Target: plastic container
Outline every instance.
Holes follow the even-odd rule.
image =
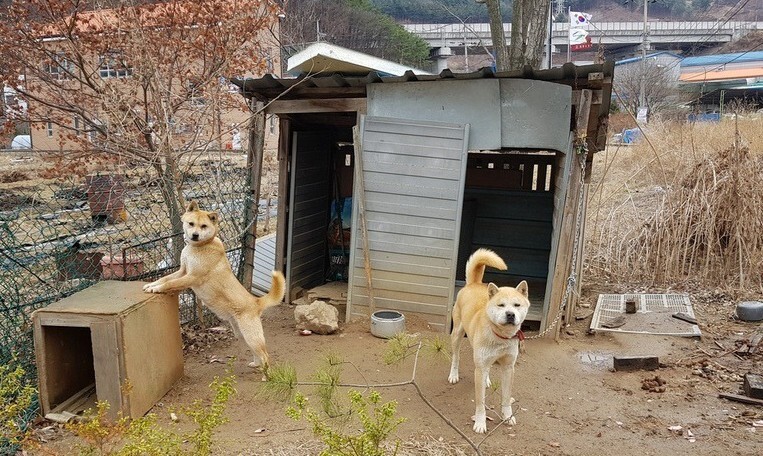
[[[373,313],[371,317],[371,334],[380,338],[388,339],[396,335],[396,334],[405,332],[405,316],[399,312],[391,310],[381,310]]]

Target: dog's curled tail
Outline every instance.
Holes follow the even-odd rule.
[[[272,282],[271,287],[268,293],[260,298],[260,307],[263,309],[280,304],[284,297],[285,293],[285,279],[282,273],[274,270],[272,273]]]
[[[466,284],[481,283],[483,279],[486,265],[501,270],[506,270],[507,267],[504,261],[494,252],[488,249],[482,248],[477,250],[471,255],[466,264]]]

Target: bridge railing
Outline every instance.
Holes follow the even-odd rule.
[[[728,36],[742,31],[763,30],[763,22],[745,21],[730,21],[725,23],[718,21],[647,21],[650,35],[694,35],[698,36],[721,35]],[[490,41],[490,25],[486,23],[465,24],[456,24],[430,23],[428,24],[404,24],[406,29],[433,44],[443,40],[455,40],[468,41],[477,40]],[[589,33],[593,36],[607,35],[612,36],[640,36],[643,32],[643,22],[625,21],[616,22],[591,22]],[[570,25],[566,22],[558,22],[553,24],[552,31],[553,36],[566,36]],[[511,30],[511,23],[504,23],[504,31],[509,35]]]

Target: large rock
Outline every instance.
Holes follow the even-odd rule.
[[[297,329],[301,330],[306,329],[318,334],[330,334],[336,332],[339,326],[338,321],[339,312],[337,308],[323,301],[318,300],[308,305],[297,305],[294,311]]]

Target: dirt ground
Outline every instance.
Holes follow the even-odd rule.
[[[527,340],[517,365],[514,391],[517,425],[501,424],[496,412],[488,425],[488,436],[473,434],[470,417],[474,412],[474,394],[470,346],[464,343],[460,383],[448,384],[449,359],[421,353],[414,378],[426,401],[422,399],[413,385],[378,388],[384,401],[396,400],[398,415],[407,419],[392,436],[403,443],[399,455],[470,455],[476,452],[467,440],[431,409],[427,400],[485,455],[589,455],[593,454],[650,455],[692,454],[697,455],[758,455],[763,447],[763,408],[718,398],[719,392],[740,393],[743,375],[748,372],[763,374],[763,346],[754,354],[744,351],[746,342],[763,331],[763,324],[739,322],[734,317],[735,300],[720,291],[689,287],[667,290],[643,289],[643,285],[609,284],[584,276],[581,315],[592,312],[599,293],[685,292],[690,295],[702,334],[701,339],[604,333],[589,334],[590,315],[565,328],[559,341],[545,339]],[[243,345],[233,340],[231,331],[186,330],[185,375],[153,410],[165,426],[190,427],[189,419],[181,414],[179,423],[173,425],[169,414],[201,398],[211,398],[208,386],[216,376],[224,376],[227,356],[236,356],[237,395],[229,402],[226,414],[230,421],[215,430],[213,455],[314,455],[323,447],[306,422],[291,420],[284,411],[289,404],[261,395],[261,375],[246,367],[249,357]],[[267,310],[263,322],[272,362],[294,365],[299,381],[308,381],[328,353],[346,360],[342,382],[373,385],[411,381],[414,358],[389,366],[383,360],[389,342],[371,336],[367,320],[341,325],[338,334],[299,336],[294,327],[293,306],[283,305]],[[614,355],[658,355],[661,366],[657,371],[613,372],[612,361]],[[72,454],[73,438],[43,422],[37,430],[50,441],[43,447],[61,454]],[[439,335],[409,315],[406,330],[424,340]],[[652,392],[642,389],[642,382],[657,377],[664,381],[665,392]],[[498,393],[489,391],[488,406],[495,408],[499,401]],[[313,386],[298,386],[310,396]]]
[[[486,455],[581,455],[618,453],[625,455],[692,454],[755,455],[763,448],[763,407],[728,401],[717,396],[719,392],[739,393],[744,372],[763,370],[763,354],[741,356],[733,349],[762,329],[763,325],[733,320],[733,303],[721,293],[706,293],[691,296],[703,335],[702,339],[604,333],[588,334],[589,316],[567,328],[558,342],[547,339],[528,340],[517,364],[515,390],[517,425],[501,424],[496,412],[488,423],[488,436],[473,434],[470,418],[474,411],[471,348],[465,343],[460,382],[451,386],[447,381],[449,360],[427,353],[420,353],[415,379],[425,398]],[[237,356],[233,369],[237,377],[237,395],[230,401],[226,415],[231,421],[216,429],[214,455],[316,455],[322,447],[305,421],[294,421],[285,414],[287,403],[263,397],[261,375],[246,367],[247,350],[233,339],[231,331],[185,330],[186,358],[185,375],[152,411],[169,427],[171,412],[198,399],[212,396],[208,388],[214,377],[225,375],[225,357]],[[327,354],[336,354],[348,363],[341,378],[345,383],[376,384],[405,382],[413,378],[413,357],[391,367],[382,361],[389,342],[371,335],[366,321],[343,324],[337,334],[300,336],[294,328],[293,306],[283,305],[268,310],[263,320],[271,356],[275,363],[288,363],[296,368],[299,381],[308,381]],[[447,455],[476,454],[470,444],[433,411],[410,385],[377,389],[385,400],[398,401],[398,415],[407,419],[393,435],[403,443],[400,455]],[[613,372],[612,355],[657,355],[661,366],[657,371]],[[428,340],[438,335],[416,318],[407,319],[407,332]],[[665,391],[660,393],[642,390],[642,381],[657,376],[665,381]],[[588,289],[581,302],[592,306],[599,290]],[[72,439],[62,434],[52,446],[66,449]],[[498,407],[498,392],[488,391],[488,407]],[[297,388],[310,396],[312,386],[301,386]],[[188,418],[180,418],[180,427],[187,425]]]

